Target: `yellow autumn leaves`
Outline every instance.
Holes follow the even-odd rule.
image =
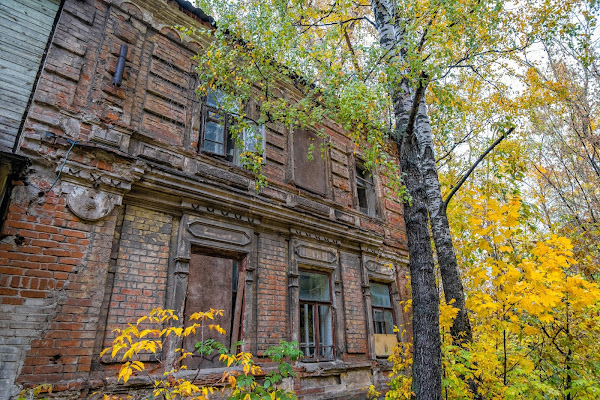
[[[600,355],[600,347],[595,339],[600,332],[600,289],[596,283],[586,280],[578,272],[570,239],[549,233],[538,232],[526,224],[529,220],[522,199],[516,195],[507,195],[503,198],[483,195],[474,190],[461,212],[470,214],[457,233],[456,247],[459,259],[467,267],[463,269],[467,308],[471,313],[474,341],[466,348],[454,346],[448,333],[456,308],[442,303],[440,310],[440,324],[444,332],[443,361],[445,374],[444,387],[447,398],[474,398],[468,386],[468,380],[476,381],[484,398],[559,398],[567,393],[578,393],[578,398],[593,399],[600,393],[594,368]]]

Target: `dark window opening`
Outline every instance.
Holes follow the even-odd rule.
[[[362,164],[356,163],[356,181],[358,204],[360,211],[370,216],[376,216],[375,199],[375,192],[373,176],[371,172],[366,170]]]
[[[372,282],[370,283],[371,293],[371,299],[374,327],[374,334],[393,334],[394,324],[394,313],[391,300],[389,285]]]
[[[330,282],[330,276],[323,273],[300,271],[300,348],[303,352],[306,360],[330,360],[334,358],[333,328],[333,312]]]
[[[229,350],[235,351],[236,343],[240,338],[240,332],[243,297],[243,285],[239,285],[238,281],[243,278],[244,273],[243,262],[233,259],[194,253],[190,257],[190,270],[184,310],[184,316],[186,324],[190,323],[189,318],[193,313],[209,311],[211,308],[224,310],[224,316],[215,318],[210,324],[217,324],[227,331],[225,335],[209,329],[206,323],[202,333],[199,329],[195,335],[186,336],[183,341],[183,348],[187,351],[194,351],[194,355],[186,358],[183,362],[189,369],[198,369],[222,367],[223,365],[219,360],[219,353],[215,351],[211,354],[201,355],[195,351],[195,346],[198,341],[212,339],[221,343]]]

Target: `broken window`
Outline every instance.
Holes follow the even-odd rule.
[[[242,165],[242,153],[247,151],[263,153],[265,145],[265,131],[264,126],[258,125],[250,120],[246,121],[248,126],[243,128],[238,138],[234,138],[234,118],[228,113],[223,108],[225,104],[225,93],[219,90],[208,91],[202,108],[201,149],[207,153],[220,156],[239,165]]]
[[[375,350],[376,356],[389,356],[391,351],[397,343],[397,338],[394,332],[395,321],[390,292],[390,286],[382,283],[370,282],[371,297],[372,313],[375,337]]]
[[[304,130],[295,130],[293,134],[293,149],[294,167],[293,180],[296,185],[322,195],[327,195],[326,167],[326,163],[321,153],[323,139],[313,132]]]
[[[190,266],[184,312],[185,322],[189,322],[189,318],[194,312],[208,311],[212,308],[224,310],[224,315],[209,323],[219,324],[227,333],[222,335],[206,326],[203,333],[199,329],[195,335],[184,337],[183,348],[191,352],[195,347],[196,343],[204,339],[204,341],[212,339],[221,343],[229,350],[234,348],[236,343],[239,339],[243,295],[238,288],[239,276],[243,276],[243,271],[239,271],[241,262],[236,260],[208,255],[193,253],[190,259]],[[222,363],[218,361],[219,353],[215,351],[211,354],[202,355],[194,350],[194,355],[185,359],[184,363],[188,369],[223,367]]]
[[[330,360],[334,358],[333,335],[333,326],[332,303],[330,280],[330,275],[316,272],[300,271],[300,291],[299,295],[300,313],[300,347],[304,354],[306,360]]]
[[[376,211],[375,204],[376,200],[373,176],[371,172],[365,169],[362,163],[356,162],[356,181],[358,204],[360,211],[372,217],[376,216]]]
[[[393,311],[390,294],[389,286],[385,284],[372,282],[370,283],[371,290],[371,301],[373,314],[374,328],[376,334],[393,334],[394,320]]]

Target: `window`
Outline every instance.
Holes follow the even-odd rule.
[[[188,322],[190,317],[194,312],[207,311],[211,308],[224,310],[224,315],[214,321],[227,331],[226,336],[206,328],[203,333],[199,331],[194,335],[187,336],[182,344],[185,349],[194,349],[195,344],[204,338],[204,340],[213,339],[222,343],[229,349],[239,340],[239,319],[241,315],[241,307],[243,294],[238,294],[238,268],[240,263],[236,260],[200,254],[192,253],[190,260],[190,270],[184,310],[185,321]],[[223,367],[222,363],[218,361],[219,354],[215,353],[204,357],[194,352],[194,355],[185,359],[184,362],[188,369]]]
[[[362,164],[357,162],[356,167],[356,181],[358,204],[360,211],[368,215],[373,217],[376,215],[375,202],[375,194],[373,177],[372,173],[366,170]]]
[[[371,299],[374,327],[374,334],[393,334],[394,320],[394,315],[391,300],[389,286],[385,284],[370,282],[371,294]]]
[[[232,131],[234,120],[231,116],[222,109],[225,102],[225,93],[219,90],[209,91],[202,108],[202,124],[201,149],[205,152],[220,156],[239,165],[243,164],[241,154],[246,151],[263,153],[265,145],[265,131],[264,126],[257,126],[255,123],[248,121],[248,127],[244,128],[240,135],[238,144],[234,139]]]
[[[265,144],[265,129],[264,125],[257,125],[254,123],[250,122],[248,127],[245,127],[242,132],[242,142],[235,146],[233,160],[234,164],[242,166],[243,160],[242,156],[244,152],[248,152],[264,154]]]
[[[333,359],[334,355],[333,340],[333,327],[332,304],[330,281],[330,277],[328,274],[313,272],[300,271],[300,292],[299,296],[300,310],[300,348],[304,353],[305,359],[318,361]]]

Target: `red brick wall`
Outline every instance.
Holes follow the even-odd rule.
[[[13,343],[19,360],[24,360],[19,381],[24,383],[59,382],[57,389],[66,387],[68,381],[87,376],[90,366],[96,329],[110,253],[110,242],[114,231],[115,219],[114,214],[99,222],[91,224],[82,222],[67,210],[64,199],[51,192],[40,198],[22,185],[17,188],[3,232],[7,237],[0,246],[0,299],[1,303],[0,322],[8,324],[2,335],[9,339],[5,344]],[[16,364],[5,368],[19,368]]]
[[[219,167],[226,163],[197,154],[199,105],[194,91],[192,52],[166,24],[158,30],[131,16],[126,11],[97,0],[66,0],[27,121],[21,151],[32,159],[34,165],[28,177],[29,186],[18,186],[14,192],[0,247],[0,327],[4,342],[0,346],[1,367],[15,377],[22,364],[20,382],[27,384],[57,383],[55,389],[78,388],[88,379],[96,337],[106,345],[111,338],[110,330],[134,321],[154,308],[165,306],[170,243],[173,223],[171,215],[129,204],[125,205],[120,239],[114,241],[114,285],[106,287],[118,211],[114,211],[99,222],[82,222],[67,209],[59,180],[55,189],[39,198],[37,186],[46,189],[55,179],[69,144],[64,138],[73,138],[86,145],[102,143],[108,151],[76,145],[68,160],[93,169],[94,173],[130,176],[132,163],[125,153],[184,171],[187,179],[195,179],[185,168],[200,160]],[[261,233],[258,242],[256,334],[259,353],[282,340],[289,340],[287,240],[280,235]],[[402,252],[406,249],[401,204],[384,198],[385,178],[379,179],[379,195],[387,225],[357,212],[354,200],[352,142],[333,127],[326,126],[333,142],[329,155],[328,199],[311,196],[333,208],[343,208],[363,228],[383,235],[387,244]],[[362,360],[367,353],[366,318],[363,302],[358,254],[341,253],[341,270],[346,346],[349,353]],[[286,192],[301,196],[304,192],[289,185],[289,132],[279,126],[267,130],[265,174],[272,183],[263,193],[270,193],[280,209],[290,203]],[[115,89],[111,82],[121,44],[128,44],[129,50],[123,86]],[[182,21],[180,12],[174,7],[161,4],[161,9],[149,9],[156,20]],[[103,297],[109,300],[106,321],[100,320]],[[255,203],[265,200],[252,193],[244,193]],[[0,376],[0,391],[12,383]],[[142,15],[132,4],[124,6],[135,15]],[[335,223],[324,213],[317,217],[327,223]],[[238,168],[225,165],[225,169],[241,174]],[[168,187],[162,195],[177,197]],[[159,3],[149,2],[147,8]]]
[[[258,302],[257,325],[257,342],[259,355],[269,347],[278,345],[280,340],[290,340],[287,336],[288,313],[287,304],[287,275],[288,271],[286,242],[283,237],[271,234],[262,234],[259,239],[259,259],[257,271],[258,279],[258,285],[257,294]]]
[[[342,279],[343,284],[344,308],[346,319],[346,344],[348,353],[367,353],[367,339],[365,313],[363,299],[362,285],[360,269],[360,260],[358,255],[347,253],[341,253]]]
[[[172,223],[172,218],[168,215],[134,206],[126,206],[116,264],[116,271],[108,313],[105,346],[108,347],[113,338],[112,329],[121,328],[143,316],[149,314],[153,308],[165,308],[165,301],[169,252],[169,245]]]

